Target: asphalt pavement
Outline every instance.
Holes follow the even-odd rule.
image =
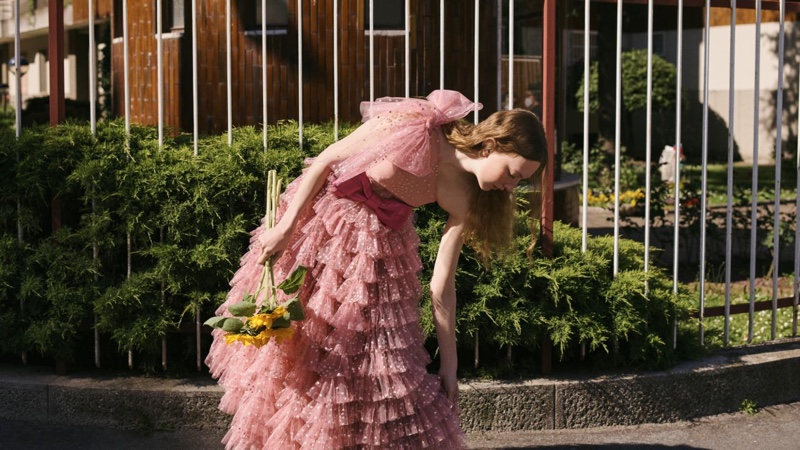
[[[470,447],[474,449],[574,449],[578,450],[593,449],[654,450],[659,449],[800,450],[800,402],[767,407],[754,414],[738,413],[706,417],[692,421],[663,424],[653,424],[625,427],[611,427],[569,430],[520,432],[474,433],[469,435]],[[0,449],[53,450],[219,450],[224,447],[219,443],[225,433],[217,429],[195,430],[153,430],[144,428],[136,431],[94,427],[58,425],[11,420],[0,420]]]

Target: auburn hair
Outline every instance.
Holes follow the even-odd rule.
[[[545,132],[542,124],[538,117],[530,111],[522,109],[497,111],[479,124],[473,124],[464,120],[454,121],[443,126],[443,131],[446,138],[456,149],[470,156],[477,156],[484,147],[484,142],[491,137],[497,144],[490,150],[506,153],[515,153],[529,160],[539,162],[539,167],[528,181],[528,186],[531,191],[531,220],[530,227],[535,240],[528,250],[530,254],[537,240],[541,213],[541,175],[548,162],[548,156]],[[516,200],[514,194],[502,190],[482,191],[476,181],[471,190],[470,206],[463,235],[465,242],[475,250],[479,259],[487,266],[493,255],[504,255],[510,251],[514,240],[515,210]]]

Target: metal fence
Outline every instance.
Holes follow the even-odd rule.
[[[746,309],[731,304],[731,274],[733,229],[732,216],[735,108],[734,93],[736,65],[742,58],[751,61],[751,55],[743,55],[736,50],[737,1],[714,2],[714,7],[724,3],[730,10],[730,27],[727,194],[725,230],[725,299],[723,308],[706,308],[708,197],[709,66],[711,47],[711,0],[705,0],[703,35],[703,106],[701,179],[699,261],[699,340],[705,342],[704,323],[707,317],[721,315],[724,319],[724,344],[729,346],[729,326],[732,314],[748,313],[748,342],[752,341],[755,310],[771,309],[771,340],[776,339],[777,312],[781,307],[793,308],[792,336],[797,336],[798,300],[798,280],[800,276],[800,230],[795,224],[793,298],[778,299],[778,269],[772,273],[772,298],[770,302],[756,302],[756,276],[758,193],[759,115],[762,3],[779,11],[777,102],[775,124],[775,193],[773,201],[773,264],[777,267],[780,261],[781,187],[783,118],[788,110],[783,103],[786,0],[764,2],[760,0],[747,2],[747,6],[755,8],[756,17],[754,41],[754,78],[752,198],[750,206],[749,303]],[[619,267],[621,146],[623,17],[624,1],[616,1],[616,44],[614,186],[614,254],[613,269],[616,276]],[[647,49],[648,59],[646,125],[646,168],[644,222],[645,271],[650,269],[652,179],[653,87],[654,0],[647,2]],[[583,157],[581,226],[583,230],[583,248],[585,252],[588,233],[590,140],[589,88],[583,95]],[[684,1],[678,0],[675,5],[677,9],[677,66],[674,143],[682,143],[682,115],[684,59]],[[680,248],[681,182],[684,176],[680,163],[674,162],[673,254],[672,259],[673,290],[677,295],[682,267]],[[508,8],[507,96],[514,99],[515,1],[496,1],[499,11]],[[89,1],[89,36],[91,125],[94,133],[97,119],[95,108],[97,93],[95,66],[96,55],[94,2]],[[162,0],[156,0],[158,54],[158,142],[163,143],[163,113]],[[583,86],[590,86],[590,76],[593,2],[583,1]],[[130,131],[130,82],[128,76],[128,0],[122,0],[124,57],[124,111],[126,131]],[[302,0],[297,0],[297,33],[299,70],[298,91],[299,103],[299,144],[303,143],[302,79],[303,43]],[[194,150],[196,156],[198,138],[197,27],[193,26],[192,44],[193,64]],[[480,0],[475,0],[474,44],[474,101],[478,102],[479,70],[480,63],[478,45],[481,34],[479,19]],[[405,94],[409,96],[409,76],[410,0],[405,0]],[[370,20],[369,41],[369,100],[375,99],[373,26],[374,21]],[[16,92],[20,93],[20,15],[15,13],[16,28],[15,45]],[[227,22],[227,78],[231,79],[231,33],[230,0],[226,0]],[[227,88],[228,142],[232,142],[232,119],[233,99],[230,81]],[[267,1],[261,0],[263,57],[266,62]],[[199,371],[202,361],[200,344],[201,320],[196,313],[197,365]],[[334,43],[333,68],[334,84],[338,85],[339,62],[338,45]],[[554,14],[544,14],[545,33],[555,33]],[[17,137],[21,129],[21,94],[16,96]],[[441,58],[439,87],[445,88],[445,58]],[[440,47],[444,46],[445,26],[444,14],[440,14]],[[338,129],[338,91],[334,90],[334,120]],[[191,22],[198,20],[196,0],[191,0]],[[95,333],[96,366],[100,366],[99,335]],[[263,122],[267,121],[267,89],[263,89],[264,101]],[[264,151],[270,148],[266,125],[263,133]],[[555,0],[543,0],[544,9],[555,9]],[[334,0],[334,23],[338,20],[339,1]],[[339,28],[334,25],[331,38],[338,43]],[[800,2],[790,2],[793,11],[800,11]],[[544,59],[544,66],[555,67],[555,62]],[[369,0],[370,19],[374,8],[374,0]],[[267,85],[267,71],[263,70],[262,84]],[[20,12],[20,0],[15,0],[15,12]],[[545,102],[554,101],[554,97],[545,95]],[[794,207],[800,211],[800,196]],[[167,364],[165,347],[162,364]],[[440,11],[444,10],[444,0],[440,0]],[[134,355],[129,353],[129,366]],[[19,240],[24,239],[19,228]],[[800,162],[796,169],[800,176]],[[479,120],[475,110],[474,121]]]

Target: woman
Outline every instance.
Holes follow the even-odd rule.
[[[207,363],[226,391],[219,408],[235,416],[224,441],[228,448],[426,448],[464,448],[464,433],[459,429],[456,405],[458,394],[455,331],[455,271],[462,245],[467,241],[484,260],[509,246],[513,238],[513,189],[520,180],[539,174],[546,163],[546,146],[542,124],[530,111],[518,110],[497,112],[477,126],[458,121],[477,106],[455,91],[435,91],[426,99],[385,99],[361,105],[365,123],[350,135],[324,150],[282,196],[276,227],[255,230],[251,246],[232,282],[232,290],[217,314],[224,314],[228,304],[240,301],[244,292],[253,291],[264,261],[273,257],[276,279],[283,279],[300,264],[310,268],[300,295],[306,309],[306,319],[296,324],[295,336],[279,345],[273,342],[261,348],[225,345],[218,329]],[[420,296],[418,238],[412,223],[411,208],[435,201],[449,215],[438,251],[430,287],[441,360],[439,378],[426,372],[429,360],[418,323],[418,303]]]

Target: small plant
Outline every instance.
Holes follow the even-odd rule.
[[[757,414],[760,410],[755,401],[750,399],[744,399],[740,406],[740,411],[748,414],[749,415],[753,415]]]

